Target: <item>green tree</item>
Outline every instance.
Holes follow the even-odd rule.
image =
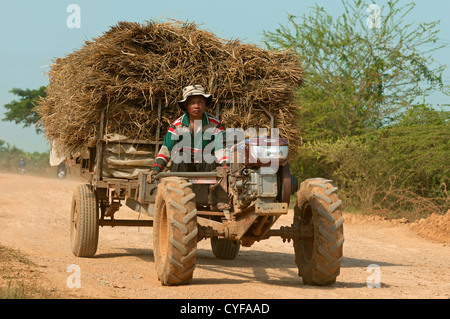
[[[39,120],[39,116],[35,109],[36,102],[42,97],[45,97],[45,92],[46,86],[43,86],[38,89],[31,90],[29,89],[24,89],[14,88],[8,92],[15,94],[19,97],[19,101],[14,100],[9,103],[4,105],[6,110],[4,118],[1,120],[6,121],[15,122],[15,124],[23,124],[23,127],[28,127],[36,124]],[[39,127],[35,126],[37,134],[41,131]]]
[[[300,120],[304,141],[358,135],[368,130],[379,128],[394,119],[420,96],[425,96],[435,89],[448,94],[448,87],[443,86],[442,75],[445,67],[437,63],[432,56],[433,52],[446,46],[437,44],[439,21],[416,24],[407,22],[408,15],[414,8],[413,2],[399,7],[400,0],[389,1],[387,5],[381,8],[379,29],[367,22],[374,22],[368,11],[369,5],[361,0],[343,1],[344,13],[335,19],[322,8],[316,4],[311,15],[305,15],[299,18],[289,13],[287,26],[281,26],[273,32],[264,32],[264,41],[268,48],[284,50],[289,49],[298,52],[304,62],[305,84],[299,91],[299,99],[301,107]]]

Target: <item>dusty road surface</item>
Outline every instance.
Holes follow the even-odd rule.
[[[69,220],[72,191],[84,181],[73,179],[63,180],[5,173],[0,173],[0,244],[23,252],[37,266],[33,271],[39,274],[39,284],[49,289],[55,298],[144,298],[148,299],[193,298],[219,299],[224,298],[290,299],[295,298],[390,298],[448,299],[450,295],[450,243],[435,241],[418,235],[409,224],[344,214],[344,258],[336,285],[328,287],[305,286],[297,274],[292,243],[283,243],[278,237],[260,242],[249,248],[243,247],[235,261],[216,260],[212,254],[209,241],[198,242],[199,251],[192,284],[178,287],[161,287],[156,275],[152,247],[152,228],[116,227],[104,227],[100,229],[99,247],[95,258],[77,258],[71,254],[69,236]],[[138,218],[139,215],[123,206],[117,214],[117,218]],[[283,216],[276,225],[290,225],[292,220],[292,212],[287,216]],[[74,267],[78,267],[80,275],[80,288],[74,287]],[[377,289],[377,278],[380,285]]]

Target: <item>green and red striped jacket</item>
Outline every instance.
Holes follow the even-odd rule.
[[[199,130],[197,134],[193,134],[192,128],[190,127],[189,114],[185,113],[173,122],[170,126],[155,161],[153,166],[153,170],[161,171],[166,167],[173,155],[182,154],[189,154],[183,158],[188,158],[192,162],[197,162],[200,160],[212,160],[210,155],[214,155],[214,160],[221,164],[229,161],[223,146],[223,128],[219,120],[204,111],[201,123],[201,131]]]

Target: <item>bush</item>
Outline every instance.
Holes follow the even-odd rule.
[[[341,190],[341,196],[349,209],[359,209],[395,216],[408,214],[408,219],[415,219],[433,213],[444,213],[450,202],[447,191],[447,185],[450,185],[450,164],[448,134],[450,130],[447,112],[437,112],[426,119],[413,116],[408,112],[398,124],[358,136],[344,138],[336,140],[320,141],[303,145],[299,151],[297,160],[293,164],[293,171],[302,179],[320,176],[333,179]]]

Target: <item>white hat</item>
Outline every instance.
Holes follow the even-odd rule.
[[[203,96],[206,100],[206,104],[207,106],[211,105],[212,101],[212,94],[206,94],[204,88],[200,85],[191,85],[183,88],[183,99],[179,101],[178,102],[179,107],[184,111],[186,111],[185,106],[184,108],[184,103],[187,99],[190,96],[199,95]]]

